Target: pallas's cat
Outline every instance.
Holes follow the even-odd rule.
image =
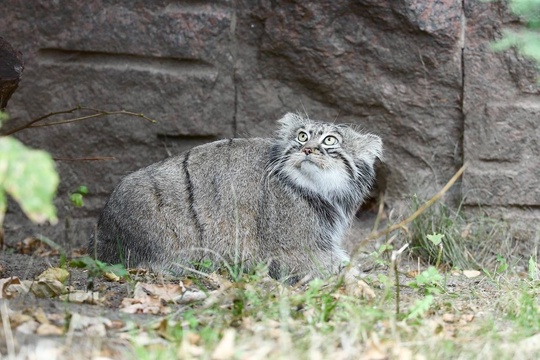
[[[100,217],[96,232],[89,244],[89,253],[108,263],[122,263],[127,266],[148,266],[154,270],[180,273],[187,268],[201,268],[201,264],[215,268],[224,265],[241,264],[245,270],[264,263],[271,277],[294,282],[304,277],[324,277],[338,272],[349,259],[341,243],[354,216],[374,181],[374,161],[382,155],[382,141],[377,135],[359,133],[348,126],[314,121],[304,116],[288,113],[279,122],[280,126],[274,138],[255,138],[222,140],[196,147],[184,153],[151,165],[124,177],[111,195]]]

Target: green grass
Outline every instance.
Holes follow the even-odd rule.
[[[124,348],[123,359],[299,359],[491,359],[538,358],[540,329],[540,278],[534,249],[519,258],[514,251],[514,236],[506,225],[485,217],[462,216],[442,204],[418,217],[407,232],[401,232],[395,243],[382,246],[371,254],[377,266],[366,274],[365,281],[375,292],[375,298],[367,299],[350,295],[339,278],[313,281],[302,287],[292,287],[269,278],[260,269],[249,274],[241,273],[231,266],[218,275],[190,279],[189,286],[206,288],[209,296],[206,300],[187,305],[169,305],[173,313],[142,318],[136,315],[124,317],[134,326],[108,331],[108,339],[128,339],[128,346]],[[98,278],[108,271],[120,270],[88,258],[70,264],[82,267],[91,276]],[[131,297],[134,283],[168,281],[150,274],[123,274],[128,277],[126,296]],[[400,242],[411,241],[410,252],[402,254],[392,263],[392,251],[400,246]],[[479,269],[479,274],[471,279],[464,275],[463,270]]]
[[[146,359],[190,358],[205,359],[340,359],[373,358],[404,359],[491,359],[538,358],[540,347],[531,346],[540,330],[539,296],[540,286],[534,254],[518,261],[512,252],[514,240],[509,227],[486,217],[465,217],[441,204],[421,215],[410,226],[408,235],[403,240],[411,242],[411,251],[397,262],[399,282],[399,300],[388,254],[393,248],[382,248],[372,254],[376,263],[383,266],[367,275],[364,280],[375,290],[376,297],[371,300],[348,295],[337,279],[317,280],[302,288],[290,287],[258,274],[234,276],[233,286],[209,301],[184,307],[164,319],[168,325],[166,335],[149,327],[141,330],[166,341],[160,346],[137,346],[137,337],[133,338],[137,358]],[[480,276],[468,279],[461,271],[480,269]],[[396,302],[399,302],[400,313],[396,313]],[[404,274],[417,274],[410,278]],[[224,333],[230,337],[224,340]]]
[[[405,240],[410,242],[410,246],[413,255],[434,266],[438,262],[458,269],[496,269],[500,264],[498,255],[509,261],[524,260],[514,256],[514,248],[518,242],[507,223],[479,214],[463,214],[460,208],[455,210],[442,203],[437,203],[410,223],[409,237]],[[413,212],[423,203],[415,195],[411,200]],[[442,236],[441,245],[435,244],[430,238],[436,236]]]
[[[234,332],[234,341],[226,358],[310,359],[315,358],[360,358],[364,356],[384,356],[395,359],[404,358],[421,354],[424,359],[510,359],[523,350],[519,345],[521,341],[540,332],[540,317],[538,311],[538,286],[530,287],[531,282],[511,274],[502,275],[507,281],[501,284],[482,274],[481,285],[474,281],[462,285],[457,293],[448,288],[442,276],[453,276],[441,273],[438,278],[430,271],[431,280],[422,279],[421,274],[412,281],[416,286],[405,286],[402,291],[401,302],[402,313],[395,314],[395,298],[382,296],[372,300],[360,299],[346,295],[342,288],[332,287],[332,282],[312,281],[306,289],[292,289],[266,278],[243,277],[209,306],[197,304],[181,308],[175,313],[165,318],[166,330],[155,331],[151,326],[141,330],[165,341],[161,346],[139,346],[135,335],[133,341],[137,359],[164,359],[180,356],[206,359],[221,358],[214,352],[221,344],[224,333]],[[387,289],[377,289],[377,295],[383,295]],[[437,291],[425,290],[436,283]],[[451,323],[445,316],[454,316]]]

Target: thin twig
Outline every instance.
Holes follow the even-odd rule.
[[[87,110],[98,111],[98,113],[84,116],[76,118],[41,124],[37,124],[29,126],[30,128],[50,126],[71,123],[104,116],[115,115],[126,115],[138,117],[143,119],[152,123],[156,123],[157,121],[147,117],[143,114],[139,113],[135,113],[123,110],[110,112],[90,109],[85,109]]]
[[[402,246],[399,250],[395,251],[392,251],[391,259],[392,267],[394,274],[395,283],[396,291],[396,316],[399,316],[400,312],[400,286],[399,282],[398,263],[398,259],[401,254],[402,254],[409,245],[407,242],[406,244]]]
[[[148,117],[141,113],[136,113],[124,110],[114,111],[107,111],[85,107],[77,106],[77,107],[67,110],[49,113],[33,120],[16,128],[3,132],[0,136],[7,136],[28,128],[33,128],[57,125],[81,121],[94,118],[112,115],[127,115],[141,118],[146,121],[153,123],[156,123],[157,121]],[[39,124],[36,124],[50,117],[63,114],[69,114],[80,110],[85,111],[92,111],[95,113],[75,118]]]
[[[116,158],[114,157],[99,156],[97,157],[91,157],[71,158],[53,157],[53,160],[58,161],[99,161],[116,160]]]
[[[363,246],[368,242],[388,234],[392,232],[401,228],[406,228],[406,225],[414,220],[431,206],[445,194],[454,184],[463,173],[468,165],[466,162],[454,175],[442,189],[430,199],[421,206],[410,216],[406,219],[397,224],[392,225],[384,230],[374,233],[370,235],[365,239],[359,242],[352,253],[356,253],[359,248]]]
[[[372,233],[377,231],[379,226],[380,221],[383,216],[384,212],[385,196],[384,192],[380,194],[379,199],[379,203],[377,217],[376,217],[372,232]]]
[[[78,106],[72,109],[55,112],[52,112],[37,118],[21,126],[14,129],[9,130],[0,134],[3,136],[7,136],[27,128],[36,123],[52,116],[56,116],[57,115],[73,113],[74,112],[81,109],[81,108],[82,107]]]

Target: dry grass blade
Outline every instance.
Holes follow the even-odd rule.
[[[0,312],[2,320],[3,329],[6,339],[6,343],[8,355],[8,359],[15,359],[15,348],[13,334],[11,330],[11,326],[10,324],[7,303],[7,301],[3,300],[0,303]]]

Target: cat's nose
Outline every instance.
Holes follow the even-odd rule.
[[[310,147],[306,147],[302,149],[303,152],[307,155],[308,155],[314,152],[314,149]]]

